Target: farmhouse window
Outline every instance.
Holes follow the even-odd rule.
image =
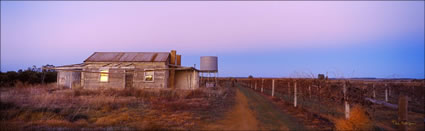
[[[144,81],[149,82],[153,82],[154,80],[154,71],[150,69],[146,69],[148,70],[145,70],[144,75]]]
[[[108,69],[101,69],[100,72],[100,82],[108,82],[108,78],[109,76],[108,77],[109,73],[108,75],[109,71]]]

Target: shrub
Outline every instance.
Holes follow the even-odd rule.
[[[368,130],[372,130],[373,125],[372,125],[371,121],[365,111],[359,106],[354,106],[350,113],[350,118],[348,119],[338,119],[336,122],[336,130],[359,130],[363,131]]]
[[[123,112],[121,113],[113,113],[109,115],[99,118],[96,120],[95,124],[101,126],[108,126],[121,124],[122,122],[131,120],[130,114],[127,112]]]
[[[99,91],[87,89],[80,88],[77,88],[73,89],[73,95],[76,96],[86,96],[95,95],[99,95]]]
[[[25,82],[26,83],[23,82],[18,80],[15,84],[14,84],[16,88],[25,88],[30,87],[29,84]]]
[[[160,90],[159,95],[160,98],[167,100],[174,100],[179,98],[178,95],[175,90]]]
[[[44,69],[38,68],[35,66],[29,68],[25,70],[20,69],[17,73],[16,71],[0,72],[0,87],[14,87],[17,81],[21,81],[24,83],[32,84],[36,84],[49,83],[56,82],[57,76],[57,72],[53,70],[49,69]],[[53,65],[48,65],[48,64],[43,67],[53,67]]]
[[[126,88],[118,92],[119,94],[119,96],[135,96],[136,92],[136,89],[132,88]],[[117,92],[117,90],[113,90],[116,92]]]
[[[80,127],[87,127],[89,124],[87,120],[85,119],[80,119],[74,122],[74,125],[75,123],[78,127],[82,128]]]
[[[206,95],[208,94],[204,91],[200,89],[196,89],[191,91],[190,92],[187,96],[186,94],[186,99],[196,98],[200,98],[208,96]]]
[[[50,119],[43,121],[38,124],[44,124],[55,127],[71,127],[72,125],[72,123],[68,122],[70,121],[59,119]]]

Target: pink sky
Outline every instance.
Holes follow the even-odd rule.
[[[167,51],[175,49],[188,55],[195,54],[212,55],[233,53],[256,52],[264,52],[297,49],[337,50],[341,48],[361,47],[370,45],[377,46],[388,46],[388,44],[380,41],[424,32],[424,2],[372,1],[359,2],[355,1],[304,1],[298,2],[292,1],[256,2],[238,1],[227,2],[211,1],[203,2],[199,1],[135,2],[109,2],[103,1],[89,2],[85,1],[59,2],[2,2],[1,14],[2,32],[1,36],[2,48],[2,66],[14,63],[18,57],[22,61],[42,61],[46,63],[53,61],[61,61],[58,57],[68,58],[77,57],[82,60],[95,51]],[[77,61],[69,61],[70,64]]]

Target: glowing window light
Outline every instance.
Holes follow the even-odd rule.
[[[153,82],[154,80],[154,71],[152,70],[145,70],[144,77],[144,81],[149,82]]]
[[[105,69],[102,69],[100,72],[100,82],[108,82],[108,74],[109,70]]]

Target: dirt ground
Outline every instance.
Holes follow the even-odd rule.
[[[203,123],[206,125],[201,129],[208,130],[304,130],[306,129],[302,123],[294,117],[287,113],[283,112],[277,107],[269,100],[263,96],[260,95],[255,92],[245,88],[241,87],[236,89],[235,104],[221,119],[210,123]]]
[[[230,112],[227,112],[223,119],[212,123],[208,124],[204,127],[203,128],[207,130],[258,130],[258,124],[259,124],[253,111],[249,108],[248,101],[245,95],[244,95],[238,90],[237,89],[235,100],[236,98],[236,102],[234,106],[231,110]]]
[[[254,91],[247,88],[242,87],[238,88],[245,96],[247,96],[250,109],[254,110],[256,114],[257,120],[261,121],[260,122],[259,127],[262,130],[306,130],[305,126],[295,117],[288,113],[281,110],[274,104],[270,100]]]

